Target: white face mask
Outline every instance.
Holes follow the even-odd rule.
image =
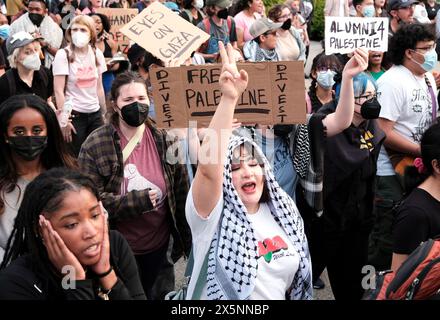
[[[196,0],[194,4],[194,7],[198,9],[202,9],[204,5],[204,0]]]
[[[36,71],[39,70],[41,65],[41,61],[38,54],[37,53],[33,53],[35,54],[29,55],[22,61],[22,65],[27,69]]]
[[[74,32],[76,33],[72,33],[72,41],[75,46],[79,48],[82,48],[88,45],[90,41],[90,36],[87,34],[89,33],[79,32]]]

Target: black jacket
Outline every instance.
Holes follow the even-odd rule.
[[[13,261],[8,267],[0,272],[0,300],[95,300],[99,299],[98,294],[99,284],[97,280],[92,279],[91,275],[87,272],[87,279],[75,282],[76,289],[63,289],[61,285],[62,281],[59,277],[59,287],[54,288],[50,281],[46,278],[33,267],[32,259],[30,255],[26,254]],[[135,259],[128,244],[119,232],[115,231],[110,231],[110,239],[111,263],[116,273],[118,280],[108,295],[110,300],[126,300],[135,299],[140,300],[145,299],[145,295],[140,280]]]

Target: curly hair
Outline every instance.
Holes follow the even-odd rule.
[[[395,34],[391,39],[389,46],[389,50],[387,54],[390,58],[391,62],[396,65],[402,65],[404,61],[405,55],[405,51],[408,49],[415,49],[418,42],[425,41],[435,41],[436,39],[435,33],[434,29],[432,25],[420,24],[408,24],[401,27]]]

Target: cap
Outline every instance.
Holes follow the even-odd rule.
[[[395,10],[403,8],[406,8],[414,4],[419,3],[419,1],[417,0],[389,0],[387,7],[387,11],[390,12],[391,10]]]
[[[174,12],[180,12],[179,6],[174,2],[168,1],[162,4],[166,6],[166,7]]]
[[[143,57],[146,52],[146,50],[142,47],[135,43],[129,49],[127,53],[128,60],[129,60],[131,65],[133,65],[137,62],[138,62],[141,57]]]
[[[18,32],[17,32],[12,35],[10,35],[6,42],[6,47],[8,55],[12,54],[15,49],[20,48],[29,44],[39,39],[42,39],[42,37],[35,38],[29,33],[24,31],[20,31]]]
[[[214,6],[214,5],[223,9],[226,8],[230,7],[232,5],[232,1],[230,0],[206,0],[205,3],[206,6]]]
[[[284,24],[282,23],[275,23],[271,20],[265,17],[264,17],[254,21],[249,30],[249,32],[253,38],[255,38],[269,31],[275,30],[280,28]]]
[[[429,20],[427,12],[425,7],[421,5],[416,5],[414,11],[413,18],[419,23],[431,23],[431,21]]]

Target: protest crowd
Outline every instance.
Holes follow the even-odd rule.
[[[326,29],[320,54],[309,57],[311,27],[316,10],[311,0],[287,0],[268,7],[260,0],[19,0],[1,0],[0,31],[0,300],[152,300],[175,299],[200,300],[312,300],[314,291],[326,287],[320,275],[326,270],[335,300],[440,298],[440,242],[435,240],[440,233],[440,125],[438,121],[440,73],[436,71],[440,35],[439,4],[433,0],[325,0],[324,16],[337,27]],[[186,266],[184,289],[176,285],[175,264],[183,258]],[[415,271],[429,264],[407,290],[402,287]],[[195,119],[204,120],[190,126],[185,111]],[[307,59],[311,65],[310,75],[303,72]],[[153,32],[156,23],[174,15]],[[160,40],[176,33],[165,45]],[[172,31],[173,20],[182,23]]]

